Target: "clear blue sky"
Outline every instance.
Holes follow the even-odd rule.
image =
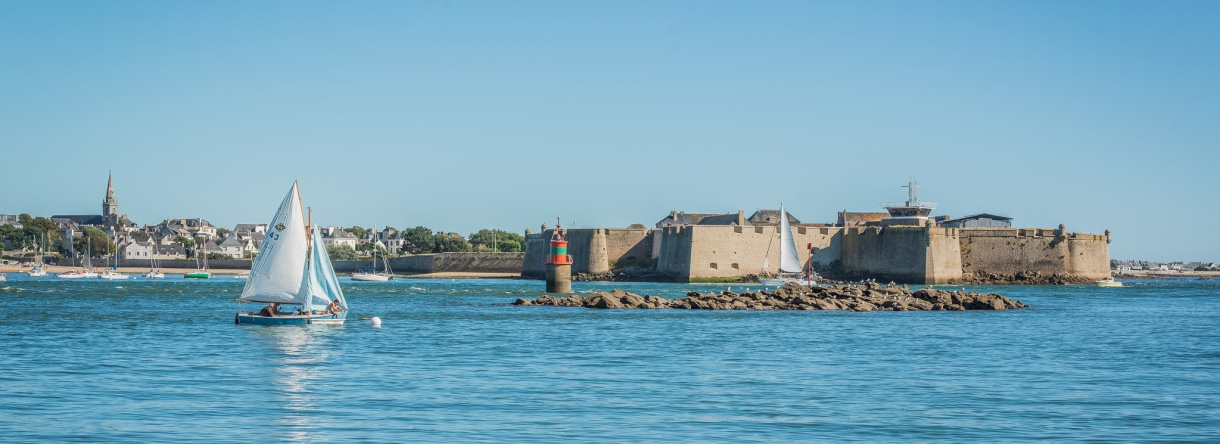
[[[0,158],[3,174],[0,214],[99,214],[108,169],[113,168],[120,210],[142,225],[180,217],[203,217],[220,226],[267,221],[293,180],[300,180],[303,197],[320,224],[417,226],[468,234],[486,226],[522,232],[561,217],[580,226],[652,225],[672,210],[708,213],[786,206],[804,222],[831,222],[838,210],[877,211],[882,203],[904,199],[906,180],[916,175],[923,199],[941,204],[937,213],[957,216],[987,212],[1013,217],[1016,225],[1098,233],[1113,230],[1112,258],[1220,261],[1216,188],[1220,119],[1220,2],[1173,1],[611,2],[235,2],[66,2],[0,1]]]

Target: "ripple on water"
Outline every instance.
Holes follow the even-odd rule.
[[[1004,312],[715,312],[670,310],[600,311],[575,308],[511,306],[512,299],[541,295],[541,281],[398,280],[384,285],[344,284],[353,309],[345,326],[272,327],[236,326],[230,322],[243,281],[167,279],[163,281],[135,280],[116,287],[68,281],[11,279],[1,290],[10,300],[0,322],[6,352],[0,355],[0,408],[8,438],[19,441],[247,441],[252,440],[369,441],[931,441],[1196,440],[1218,434],[1220,388],[1212,382],[1220,364],[1220,309],[1214,283],[1140,282],[1116,295],[1088,287],[979,287],[1030,303],[1032,309]],[[576,282],[581,294],[617,287],[671,299],[692,291],[720,291],[710,286]],[[382,328],[372,328],[364,318],[382,317]]]

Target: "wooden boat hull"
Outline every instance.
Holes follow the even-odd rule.
[[[298,325],[321,324],[343,324],[346,317],[346,313],[318,315],[284,315],[272,317],[261,316],[256,313],[236,313],[235,320],[235,324],[266,325]]]

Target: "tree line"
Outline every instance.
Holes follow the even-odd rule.
[[[374,248],[378,248],[378,255],[399,254],[417,254],[459,252],[520,252],[524,250],[525,239],[522,234],[496,229],[482,229],[472,234],[466,239],[456,235],[438,234],[428,227],[417,226],[398,232],[403,244],[397,251],[390,252],[379,245],[368,243],[360,244],[356,249],[346,245],[333,245],[327,248],[328,254],[332,260],[356,260],[363,255],[371,255]],[[359,238],[364,237],[371,229],[356,226],[343,229]]]

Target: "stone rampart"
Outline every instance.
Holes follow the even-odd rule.
[[[679,281],[697,280],[703,278],[728,278],[779,272],[780,236],[777,226],[708,226],[667,227],[661,231],[661,245],[658,249],[658,272],[669,275]],[[792,232],[802,268],[806,267],[810,252],[808,248],[812,243],[814,267],[818,269],[828,266],[840,259],[840,234],[843,229],[836,227],[793,227]]]
[[[1109,264],[1108,242],[1106,236],[1081,233],[1062,233],[1058,230],[1037,228],[1025,229],[993,229],[974,228],[959,230],[963,272],[967,276],[988,274],[999,275],[1013,275],[1024,272],[1100,279],[1110,275]]]

